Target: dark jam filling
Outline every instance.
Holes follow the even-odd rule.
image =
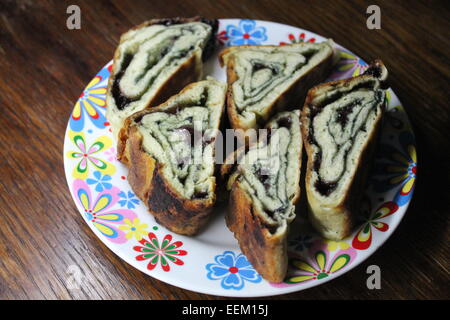
[[[255,165],[253,165],[253,170],[255,173],[258,179],[263,185],[265,187],[266,191],[269,190],[270,186],[270,178],[268,174],[264,170],[259,163]]]
[[[216,35],[218,28],[218,20],[214,19],[211,20],[203,18],[188,19],[176,18],[170,18],[168,19],[161,19],[154,22],[153,24],[158,24],[168,26],[198,21],[210,25],[212,29],[211,35],[209,37],[204,48],[203,47],[202,60],[204,61],[212,55],[217,45]],[[133,57],[131,54],[126,54],[123,60],[120,70],[121,70],[116,76],[113,82],[112,89],[112,95],[118,109],[122,110],[132,102],[138,99],[132,99],[125,96],[121,93],[119,85],[120,81],[129,65]],[[181,52],[173,59],[179,59],[184,57],[195,48],[191,47],[186,51]],[[166,48],[161,53],[161,58],[167,53],[170,48]]]
[[[302,54],[306,59],[306,64],[317,52],[318,54],[318,50],[314,49],[312,49],[303,53]]]
[[[139,100],[139,98],[130,98],[123,95],[120,89],[120,81],[134,56],[130,54],[126,54],[122,63],[121,69],[114,79],[112,89],[112,95],[115,100],[117,108],[121,110],[125,109],[131,102]],[[136,81],[140,80],[145,74],[149,70],[161,59],[167,54],[171,47],[166,47],[161,51],[159,55],[159,59],[154,61],[154,64],[150,64],[144,69],[143,73],[136,78]],[[169,59],[168,64],[170,65],[174,60],[181,59],[187,56],[189,52],[193,51],[194,46],[192,46],[186,50],[180,52]],[[154,78],[149,82],[147,89],[152,85]]]
[[[164,111],[165,113],[177,115],[182,109],[197,106],[206,107],[206,104],[209,97],[209,90],[205,87],[204,90],[201,95],[199,100],[194,102],[190,102],[180,103],[174,105],[169,109]],[[149,110],[145,110],[141,112],[137,113],[133,120],[134,123],[139,124],[142,120],[144,116],[150,113],[156,112],[160,112],[157,110],[151,109]]]
[[[193,199],[199,200],[208,198],[209,194],[208,192],[197,192],[192,196],[192,200]]]
[[[313,125],[313,121],[316,115],[320,113],[325,106],[334,102],[341,98],[344,94],[348,94],[350,92],[336,92],[319,105],[311,105],[309,117],[310,119],[310,124],[308,132],[308,142],[315,145],[319,149],[315,156],[313,163],[313,170],[318,173],[319,173],[322,160],[322,151],[315,138]],[[340,178],[335,181],[325,181],[319,176],[314,186],[318,192],[324,196],[329,196],[336,188]],[[356,106],[361,104],[361,100],[357,99],[356,100],[341,108],[337,112],[337,122],[341,124],[342,128],[348,124],[348,116]],[[353,91],[361,89],[366,89],[373,90],[374,81],[369,81],[358,85],[351,89]],[[377,105],[381,102],[382,92],[380,91],[376,93],[376,99],[375,104]],[[367,129],[365,125],[360,129],[364,132]],[[348,154],[348,150],[343,157],[346,159]],[[345,172],[345,166],[343,172]],[[344,164],[346,164],[346,160]]]
[[[279,76],[280,73],[282,73],[282,67],[274,65],[267,65],[257,62],[252,65],[252,74],[259,70],[264,69],[270,69],[272,73],[272,76]],[[315,54],[318,53],[318,50],[313,49],[306,52],[302,53],[306,61],[303,63],[299,63],[295,68],[292,73],[296,72],[306,65]],[[252,98],[262,91],[271,84],[274,80],[268,81],[261,86],[254,90],[249,96],[244,94],[244,100]],[[257,117],[257,123],[262,124],[266,121],[260,117],[255,112],[255,116]],[[241,109],[243,110],[238,110],[239,114],[242,114],[246,108]],[[264,97],[262,98],[252,104],[259,103]]]
[[[280,127],[284,127],[288,129],[290,129],[292,125],[292,121],[291,117],[286,117],[279,119],[277,122],[279,126]]]
[[[267,192],[270,188],[271,184],[270,177],[264,169],[259,165],[253,165],[253,171],[258,179],[263,185]],[[280,129],[282,127],[289,129],[292,127],[292,117],[284,117],[277,120],[277,123]],[[269,216],[274,217],[278,213],[284,212],[288,208],[289,204],[285,202],[283,205],[275,210],[271,211],[269,210],[265,210]],[[269,127],[268,131],[266,145],[270,144],[270,142],[273,132]]]
[[[353,101],[347,105],[338,109],[337,112],[337,122],[340,123],[341,127],[343,128],[347,125],[348,121],[348,116],[352,111],[354,107],[361,104],[361,100],[359,99],[355,99],[357,100]]]
[[[131,99],[127,97],[122,94],[119,85],[120,81],[129,65],[132,61],[133,55],[129,54],[126,54],[123,59],[119,73],[116,76],[113,82],[112,89],[112,96],[116,103],[116,105],[119,110],[123,110],[126,106],[135,100]]]
[[[209,144],[215,140],[214,137],[207,137],[204,130],[202,131],[197,130],[191,125],[185,125],[176,129],[177,130],[181,130],[185,131],[189,134],[190,144],[191,148],[198,145],[201,141],[202,145],[202,148]]]

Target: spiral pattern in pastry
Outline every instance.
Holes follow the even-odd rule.
[[[225,84],[212,80],[206,80],[191,85],[188,90],[173,98],[162,108],[151,109],[143,114],[135,116],[134,122],[143,138],[143,149],[156,160],[166,181],[181,195],[187,199],[205,199],[213,196],[215,183],[214,172],[214,142],[217,135],[225,97]]]
[[[312,149],[312,157],[313,169],[311,182],[317,194],[325,202],[332,202],[342,197],[353,177],[359,164],[360,157],[373,133],[379,125],[380,116],[384,110],[386,102],[386,94],[381,85],[381,78],[387,76],[387,70],[381,65],[376,68],[372,68],[362,76],[319,86],[314,95],[307,104],[307,111],[308,142]],[[369,73],[375,71],[379,74],[374,75]]]
[[[255,211],[259,213],[260,218],[271,228],[274,233],[285,231],[288,222],[292,221],[295,216],[295,208],[294,203],[299,193],[299,186],[302,142],[299,117],[300,111],[296,111],[278,113],[267,125],[268,133],[266,137],[261,137],[258,143],[250,148],[239,160],[237,170],[230,176],[228,184],[230,189],[237,180],[239,182],[239,186],[249,194],[252,200]]]
[[[153,20],[124,34],[116,51],[113,70],[108,87],[107,102],[107,117],[111,124],[114,134],[118,133],[126,117],[149,106],[158,105],[177,92],[190,82],[199,80],[202,74],[202,54],[205,48],[210,48],[210,43],[214,37],[215,27],[200,19],[186,19],[191,22],[184,23],[180,20]],[[182,72],[189,73],[189,75],[181,74]]]

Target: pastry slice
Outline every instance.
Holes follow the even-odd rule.
[[[309,206],[310,220],[317,230],[326,238],[334,240],[344,239],[350,232],[353,225],[354,216],[365,186],[365,182],[386,103],[386,95],[383,84],[388,74],[387,70],[381,61],[376,60],[363,75],[348,79],[325,83],[311,89],[308,93],[302,113],[302,127],[304,142],[308,159],[306,173],[306,189]]]
[[[125,118],[150,106],[159,105],[190,83],[200,80],[202,76],[202,59],[205,60],[213,51],[216,43],[215,36],[218,25],[217,20],[208,20],[196,17],[187,19],[182,18],[150,20],[132,29],[121,36],[119,45],[115,52],[113,67],[109,81],[106,99],[107,109],[106,116],[110,123],[113,133],[116,138]]]
[[[119,136],[118,151],[118,159],[129,167],[128,180],[133,190],[148,207],[158,223],[179,234],[194,235],[206,223],[215,203],[216,197],[215,191],[216,181],[214,174],[215,164],[215,141],[224,109],[226,85],[215,80],[204,80],[190,85],[161,105],[138,112],[127,118]]]
[[[263,127],[270,117],[280,111],[303,104],[307,90],[325,79],[328,75],[334,62],[334,55],[333,44],[331,40],[323,43],[300,43],[281,46],[266,45],[254,46],[249,45],[230,47],[222,51],[219,58],[222,66],[226,65],[228,87],[227,100],[227,111],[232,128],[244,129]]]
[[[299,184],[300,178],[302,143],[300,124],[300,111],[284,111],[278,114],[267,124],[268,135],[260,135],[258,142],[249,147],[238,149],[237,154],[230,156],[220,170],[223,175],[230,174],[227,187],[231,190],[229,204],[229,208],[226,218],[227,225],[234,234],[239,243],[241,249],[253,266],[266,280],[274,282],[281,282],[285,276],[287,269],[287,239],[289,224],[295,217],[295,204],[299,198],[300,192]],[[231,164],[229,158],[237,158],[237,164]]]

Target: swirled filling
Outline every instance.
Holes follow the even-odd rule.
[[[199,57],[211,35],[212,29],[210,25],[200,22],[192,22],[183,24],[165,25],[157,24],[128,32],[122,38],[122,43],[118,46],[119,58],[117,62],[111,92],[112,98],[108,103],[109,108],[115,108],[122,113],[121,117],[124,118],[145,108],[158,91],[162,84],[175,73],[179,66],[185,62],[195,54]]]
[[[171,100],[167,106],[138,117],[135,121],[139,131],[143,137],[143,149],[158,162],[164,177],[174,189],[187,199],[202,199],[209,198],[214,191],[213,186],[215,182],[214,173],[214,142],[217,135],[221,114],[223,109],[225,92],[225,85],[210,80],[200,82],[194,87]]]
[[[332,53],[332,48],[328,42],[318,44],[306,43],[276,47],[260,46],[239,48],[231,52],[234,58],[234,67],[238,79],[232,84],[234,102],[237,110],[240,115],[244,117],[252,117],[259,114],[263,114],[268,107],[286,90],[296,81],[311,70]]]
[[[292,202],[298,192],[300,175],[302,139],[300,130],[299,111],[280,113],[271,120],[267,127],[269,131],[267,137],[263,138],[244,155],[239,161],[238,169],[230,177],[229,186],[237,179],[244,190],[251,196],[253,204],[267,225],[272,227],[272,232],[276,232],[277,228],[286,226],[286,222],[290,222],[295,216],[295,207]]]
[[[349,86],[337,86],[333,89],[315,98],[314,104],[310,111],[310,118],[308,138],[313,148],[313,169],[312,182],[315,189],[322,198],[329,198],[332,202],[340,195],[354,174],[362,151],[365,146],[385,103],[385,92],[380,87],[379,81],[375,79],[366,79]]]

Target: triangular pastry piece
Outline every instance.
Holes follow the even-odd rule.
[[[149,106],[155,106],[165,101],[171,96],[177,93],[190,83],[200,80],[202,76],[202,61],[211,55],[216,43],[215,36],[218,25],[217,20],[208,20],[198,17],[190,18],[156,19],[148,21],[132,29],[121,36],[119,45],[115,51],[113,67],[108,84],[106,100],[107,108],[106,116],[110,123],[115,138],[123,124],[124,119],[134,113],[142,110]]]
[[[226,65],[227,81],[229,86],[227,96],[227,112],[232,127],[236,129],[262,128],[271,116],[280,111],[297,108],[303,104],[306,93],[308,89],[324,80],[328,75],[334,62],[334,53],[333,44],[330,40],[322,43],[300,43],[280,46],[266,45],[251,46],[247,45],[230,47],[222,51],[219,57],[221,65]]]
[[[300,126],[300,111],[296,110],[282,112],[273,117],[266,126],[269,134],[260,136],[259,140],[254,144],[237,150],[235,155],[230,155],[226,162],[221,169],[222,175],[229,175],[228,187],[231,191],[230,195],[228,212],[226,218],[227,225],[234,234],[239,243],[241,249],[253,266],[266,280],[274,282],[281,282],[286,275],[288,258],[287,253],[287,239],[289,224],[295,217],[295,205],[300,195],[300,189],[299,185],[302,153],[302,140]],[[233,165],[229,159],[237,158],[237,163]]]
[[[376,60],[363,75],[348,79],[325,83],[311,89],[308,93],[302,113],[302,128],[305,147],[308,158],[305,183],[309,207],[310,220],[315,227],[325,238],[339,240],[348,236],[353,225],[355,214],[363,192],[367,174],[387,100],[383,84],[388,74],[387,70],[381,61]]]
[[[225,102],[226,84],[213,80],[205,80],[190,85],[161,105],[138,112],[127,118],[119,136],[118,149],[118,159],[129,167],[128,180],[133,190],[148,207],[158,223],[179,234],[194,235],[206,223],[215,203],[216,197],[216,180],[214,175],[215,165],[215,140],[217,136]]]

